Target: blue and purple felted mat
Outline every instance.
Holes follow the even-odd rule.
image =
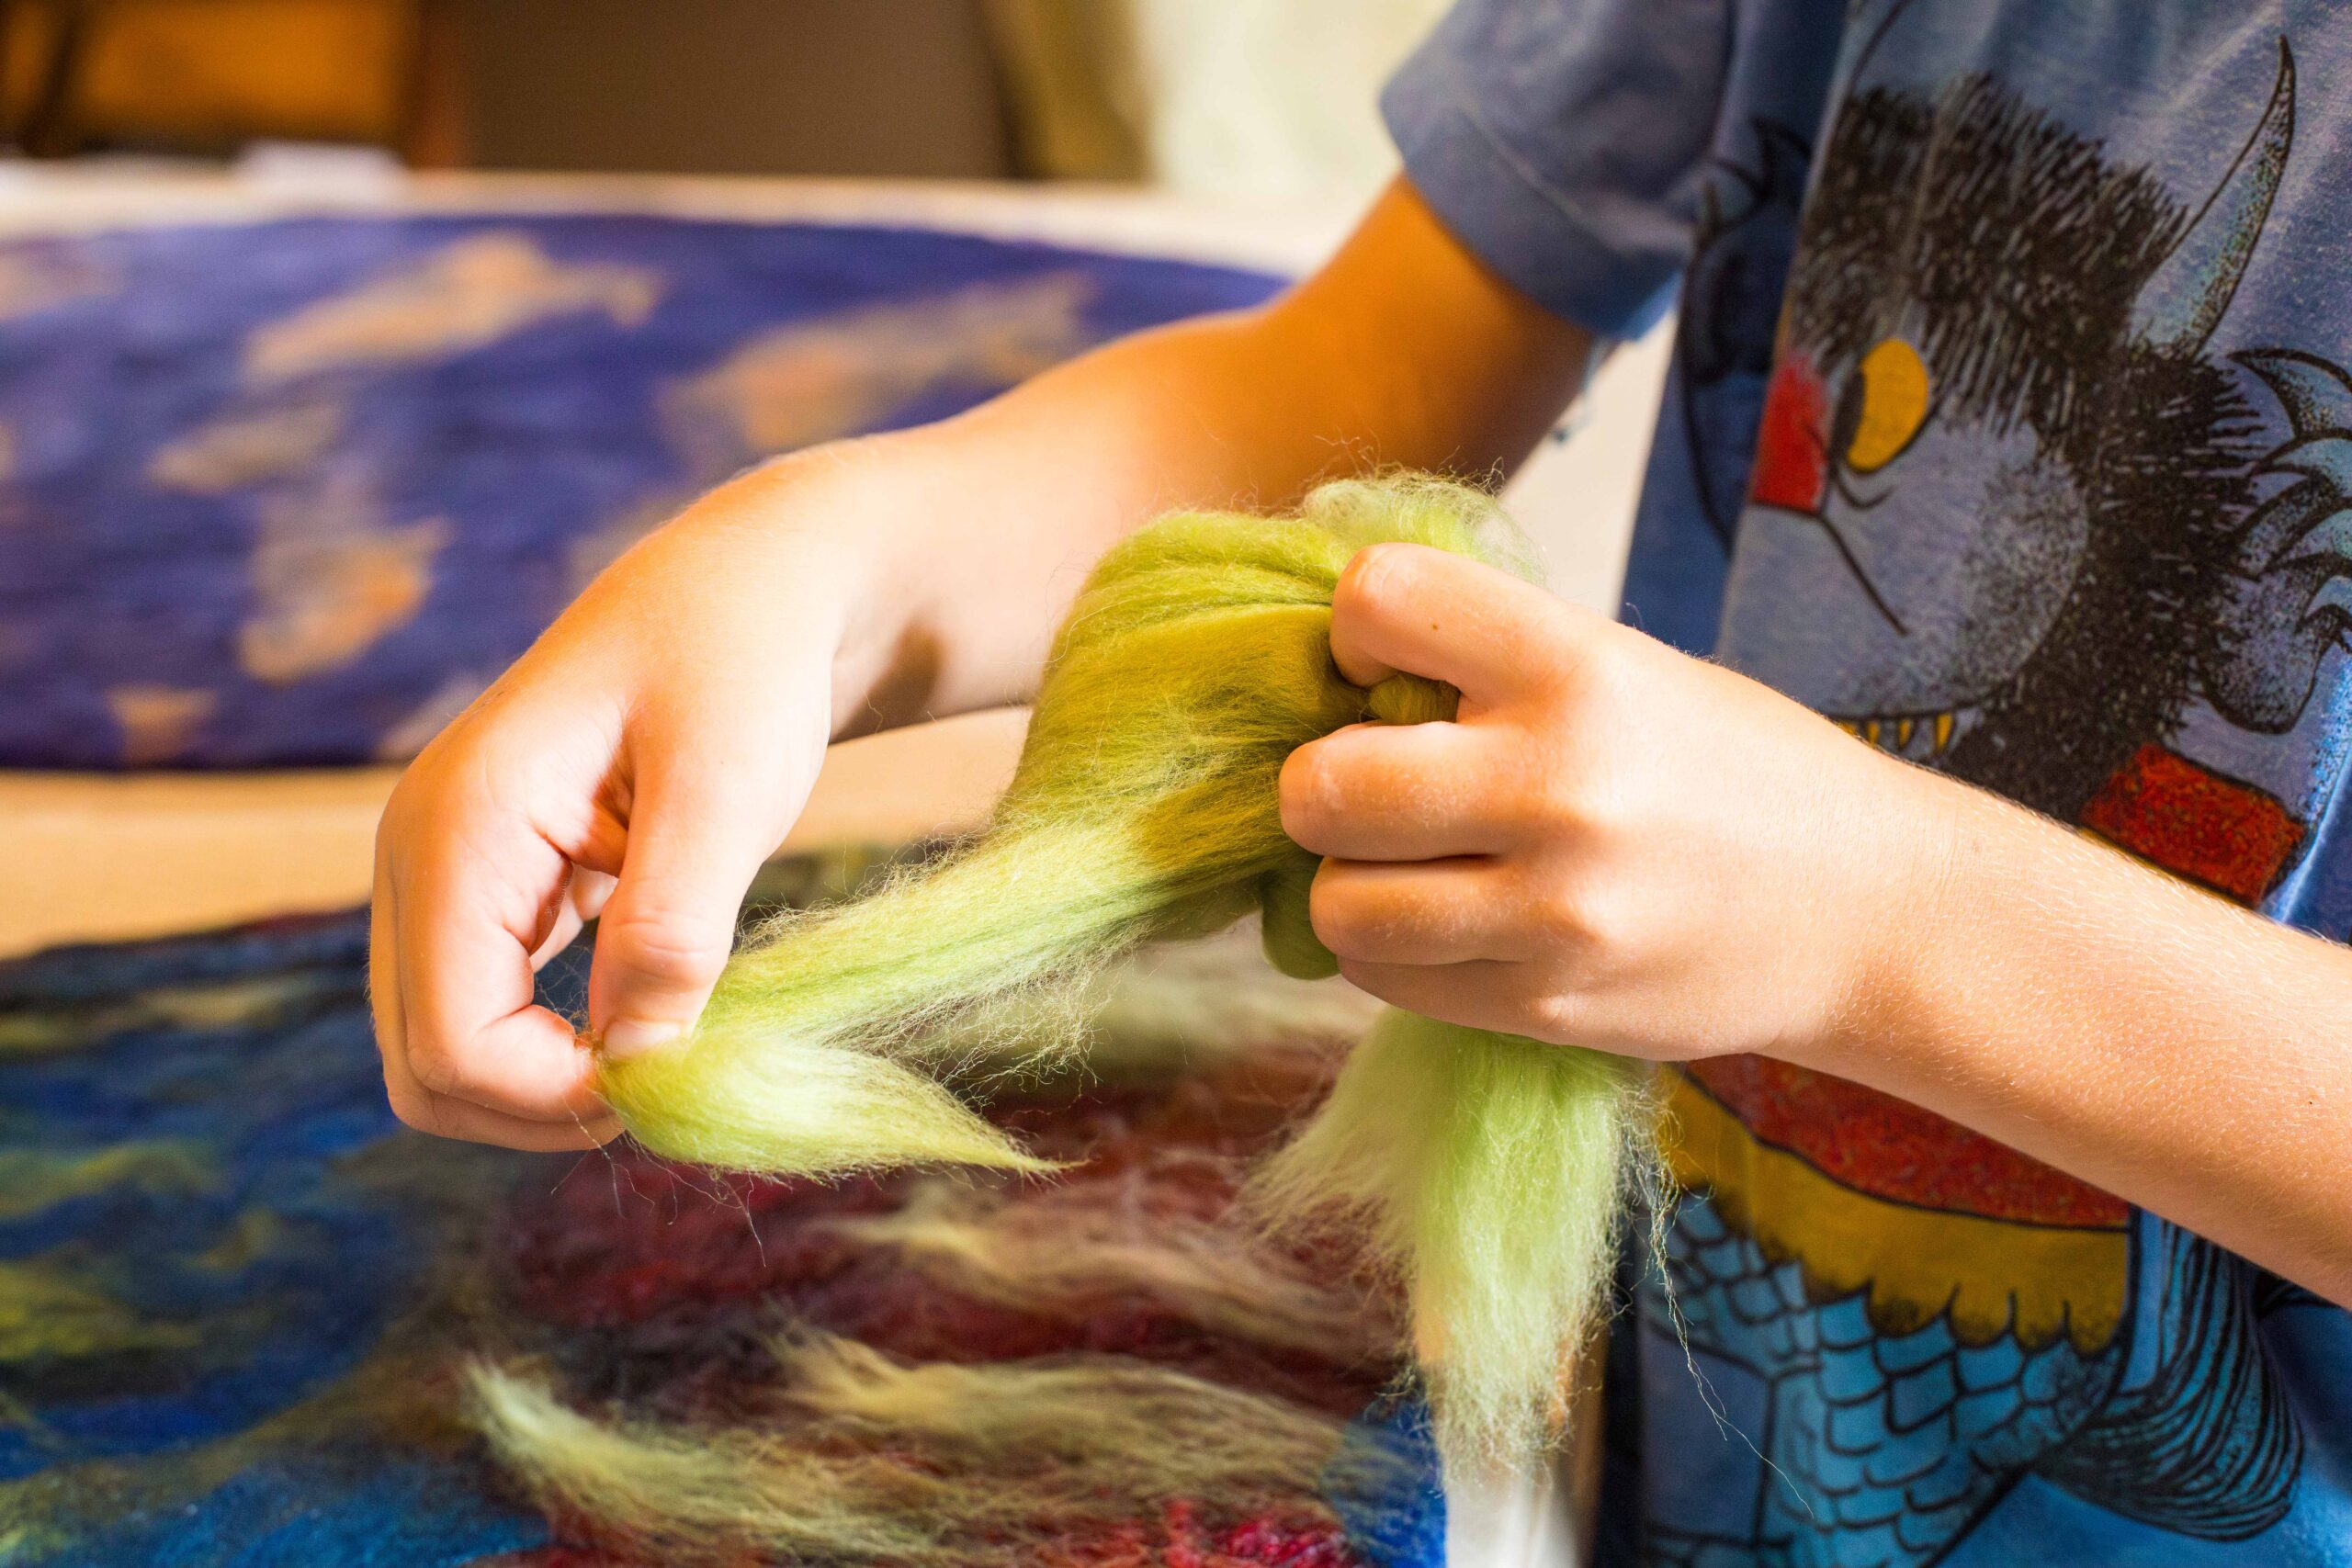
[[[915,229],[696,220],[640,214],[324,217],[118,231],[0,242],[0,767],[330,765],[405,754],[505,666],[601,565],[699,491],[766,454],[950,414],[1094,344],[1147,325],[1264,299],[1279,281],[1258,272]]]
[[[1146,1297],[1108,1294],[1081,1312],[1044,1314],[958,1293],[828,1223],[895,1212],[922,1178],[823,1184],[718,1180],[632,1153],[533,1157],[441,1143],[398,1127],[383,1104],[364,992],[366,920],[355,913],[168,941],[58,951],[0,967],[0,1542],[9,1562],[74,1568],[480,1563],[570,1568],[644,1561],[527,1506],[504,1484],[460,1419],[462,1367],[483,1351],[523,1349],[555,1363],[576,1398],[661,1401],[677,1412],[722,1402],[779,1323],[849,1336],[908,1360],[985,1361],[1088,1351],[1134,1356],[1358,1420],[1367,1438],[1432,1462],[1414,1426],[1382,1397],[1393,1364],[1236,1342]],[[1237,1159],[1275,1134],[1313,1084],[1246,1055],[1226,1068],[1142,1088],[1065,1085],[998,1106],[1043,1152],[1080,1162],[1058,1185],[1025,1188],[1014,1202],[1117,1205],[1148,1227],[1155,1212],[1193,1215],[1227,1202]],[[1303,1495],[1277,1507],[1186,1497],[1151,1517],[1070,1530],[1052,1562],[1137,1568],[1332,1567],[1441,1562],[1443,1506],[1425,1482],[1383,1495]],[[563,1010],[578,1004],[584,952],[550,966],[544,999]],[[812,864],[808,886],[842,877]]]

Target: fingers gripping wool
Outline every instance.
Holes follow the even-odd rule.
[[[1453,717],[1451,690],[1408,675],[1364,692],[1340,678],[1329,654],[1330,604],[1340,571],[1361,547],[1410,541],[1511,566],[1512,535],[1485,496],[1433,480],[1327,485],[1292,519],[1179,513],[1142,530],[1103,558],[1057,637],[1016,777],[989,831],[957,853],[855,902],[784,919],[739,953],[686,1047],[603,1065],[605,1095],[637,1137],[659,1154],[732,1168],[794,1175],[956,1164],[1034,1171],[1043,1165],[971,1111],[947,1084],[978,1057],[1001,1064],[1004,1048],[974,1049],[972,1020],[1038,1015],[1007,1001],[1087,976],[1147,939],[1210,932],[1262,906],[1266,953],[1284,972],[1309,976],[1335,969],[1306,918],[1315,862],[1283,835],[1275,789],[1282,763],[1298,745],[1364,718],[1419,723]],[[1589,1330],[1607,1280],[1635,1076],[1613,1058],[1395,1016],[1351,1058],[1326,1108],[1270,1173],[1262,1190],[1277,1213],[1351,1223],[1408,1292],[1445,1448],[1523,1453],[1545,1438],[1564,1366]],[[1021,1041],[1035,1057],[1067,1051],[1075,1029]]]
[[[960,854],[899,878],[868,899],[781,917],[734,958],[687,1047],[605,1064],[600,1087],[634,1133],[658,1153],[729,1168],[816,1175],[927,1162],[1037,1169],[1036,1162],[972,1114],[933,1075],[971,1054],[968,1041],[945,1023],[986,1010],[988,1003],[1082,976],[1149,936],[1203,933],[1232,922],[1272,884],[1269,952],[1320,954],[1305,925],[1303,889],[1315,863],[1281,833],[1274,783],[1291,750],[1386,705],[1341,680],[1328,657],[1329,603],[1340,570],[1363,544],[1404,538],[1474,555],[1492,554],[1500,537],[1491,505],[1474,492],[1426,483],[1327,486],[1295,520],[1180,513],[1139,532],[1102,559],[1057,637],[1017,773],[990,830]],[[1378,695],[1438,712],[1445,701],[1441,687],[1399,676]]]

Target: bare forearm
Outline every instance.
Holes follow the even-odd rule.
[[[1401,185],[1377,206],[1345,249],[1324,272],[1263,310],[1191,322],[1124,340],[1047,374],[960,418],[820,455],[758,482],[829,490],[823,502],[778,507],[871,527],[870,581],[845,635],[835,722],[844,732],[1019,699],[1033,682],[1051,630],[1093,559],[1125,533],[1171,506],[1284,506],[1318,480],[1389,466],[1481,476],[1515,467],[1572,394],[1589,340],[1482,271]]]
[[[1869,1027],[1826,1045],[1815,1065],[1933,1109],[2179,1223],[2339,1302],[2352,1303],[2352,952],[2264,920],[2020,809],[1936,780],[1955,817],[1954,851],[1932,918],[1905,935]]]

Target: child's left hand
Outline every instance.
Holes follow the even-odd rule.
[[[1956,808],[1973,793],[1866,747],[1782,695],[1465,558],[1422,547],[1385,544],[1360,552],[1338,584],[1332,652],[1346,678],[1365,687],[1398,670],[1450,682],[1463,692],[1455,723],[1354,726],[1296,750],[1281,775],[1282,822],[1298,844],[1327,857],[1312,889],[1312,924],[1350,980],[1385,1000],[1450,1021],[1664,1061],[1749,1051],[1800,1056],[1865,1032],[1898,932],[1918,933],[1951,863]]]
[[[1457,722],[1350,728],[1296,750],[1282,775],[1283,822],[1295,840],[1326,857],[1310,898],[1314,927],[1356,985],[1409,1010],[1470,1025],[1661,1060],[1759,1051],[1905,1099],[2157,1213],[2343,1304],[2352,1305],[2351,1056],[2342,1046],[2352,1007],[2352,959],[2340,945],[2279,926],[1979,790],[1880,753],[1758,683],[1683,655],[1458,556],[1390,544],[1357,555],[1334,601],[1333,654],[1347,678],[1367,686],[1397,669],[1453,682],[1464,694]]]

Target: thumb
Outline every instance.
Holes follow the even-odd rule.
[[[604,1050],[616,1057],[635,1055],[671,1043],[693,1027],[729,957],[740,905],[760,866],[779,842],[792,810],[807,787],[780,789],[774,775],[755,780],[741,770],[688,761],[694,751],[662,748],[672,761],[639,771],[617,883],[602,910],[588,989],[590,1023]]]

